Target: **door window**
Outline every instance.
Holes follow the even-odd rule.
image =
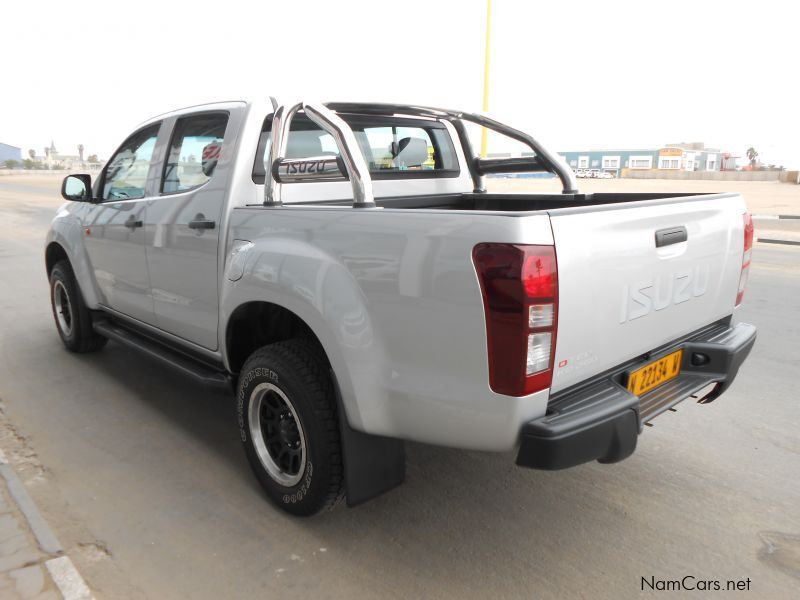
[[[141,198],[145,197],[145,187],[160,126],[159,122],[135,133],[126,140],[109,162],[104,177],[102,196],[103,200],[120,200]]]
[[[168,158],[165,167],[161,190],[163,194],[183,192],[199,187],[211,179],[221,155],[223,141],[229,115],[222,113],[210,113],[181,118],[177,121],[170,145]]]

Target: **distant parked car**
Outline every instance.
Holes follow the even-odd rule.
[[[611,179],[615,178],[615,176],[612,172],[606,171],[601,171],[596,175],[598,178],[607,179]]]
[[[586,171],[585,169],[577,169],[576,173],[576,177],[579,178],[584,178],[587,176]]]
[[[601,175],[601,171],[597,169],[592,169],[588,171],[586,176],[590,178],[599,178]]]

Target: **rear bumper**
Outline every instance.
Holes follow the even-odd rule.
[[[684,349],[680,376],[639,398],[624,388],[624,374],[633,365],[626,365],[602,378],[559,395],[549,403],[547,415],[524,424],[521,434],[521,443],[516,462],[520,466],[550,470],[566,468],[594,460],[609,463],[620,461],[634,452],[643,424],[710,384],[718,384],[699,401],[705,403],[712,401],[729,387],[755,342],[756,327],[744,323],[731,327],[724,323],[648,356],[646,361],[658,358],[680,348]]]

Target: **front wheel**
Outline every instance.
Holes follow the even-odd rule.
[[[237,388],[237,404],[240,433],[248,460],[267,495],[277,506],[294,515],[309,516],[334,506],[343,494],[343,466],[335,397],[330,375],[322,358],[308,342],[303,340],[290,340],[262,347],[250,356],[241,371]]]
[[[68,261],[62,260],[53,267],[50,274],[51,304],[56,325],[60,338],[68,350],[79,353],[96,351],[102,348],[107,342],[107,338],[99,335],[93,330],[91,314],[82,297],[76,278]]]

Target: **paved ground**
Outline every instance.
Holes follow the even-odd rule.
[[[93,600],[93,595],[49,525],[42,516],[24,484],[7,458],[4,452],[0,451],[0,597],[6,600]],[[4,415],[0,415],[5,430],[7,425]]]
[[[37,541],[24,515],[10,493],[5,478],[0,478],[0,597],[6,599],[19,598],[43,600],[56,600],[60,595],[48,572],[44,562],[54,556],[38,547]],[[0,456],[0,470],[8,467]]]
[[[0,442],[71,557],[98,597],[171,598],[329,597],[554,598],[615,598],[640,596],[641,577],[750,580],[751,597],[780,599],[800,597],[800,421],[796,377],[800,342],[800,248],[758,244],[742,318],[759,326],[758,343],[731,391],[710,406],[684,403],[643,432],[636,455],[616,466],[591,464],[556,474],[515,469],[512,456],[456,451],[413,444],[409,446],[407,484],[368,504],[306,520],[288,518],[268,505],[250,474],[237,439],[232,399],[211,393],[113,343],[95,356],[76,356],[63,351],[51,321],[40,243],[57,201],[38,190],[5,189],[0,178],[0,395],[4,414]],[[800,187],[764,183],[784,200],[753,198],[760,188],[748,183],[752,202],[800,205]],[[695,182],[660,182],[665,189]]]

